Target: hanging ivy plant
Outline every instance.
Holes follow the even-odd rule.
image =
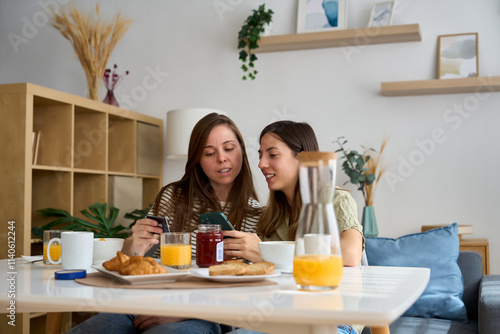
[[[253,13],[247,18],[238,35],[238,40],[239,58],[242,62],[241,68],[244,73],[242,79],[247,81],[247,77],[254,80],[258,72],[255,68],[255,61],[259,58],[251,51],[258,48],[258,41],[262,32],[265,30],[264,26],[271,23],[274,12],[271,9],[265,10],[265,4],[261,4],[257,10],[253,10]]]

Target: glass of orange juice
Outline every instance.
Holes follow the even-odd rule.
[[[167,266],[179,269],[189,269],[191,266],[191,233],[185,232],[167,232],[161,234],[161,264]]]
[[[59,241],[61,237],[62,230],[45,230],[43,234],[43,264],[49,265],[60,264],[61,250],[61,244]],[[50,262],[47,255],[49,252],[52,262]],[[52,239],[56,239],[51,244],[49,248],[49,244]]]
[[[336,153],[330,152],[302,152],[298,154],[299,160],[299,180],[301,192],[302,206],[296,236],[296,243],[293,269],[293,273],[298,289],[308,291],[318,291],[334,289],[340,285],[343,275],[343,266],[337,222],[333,206],[333,200],[335,188],[336,160]]]

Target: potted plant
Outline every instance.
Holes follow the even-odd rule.
[[[48,208],[37,211],[45,217],[56,219],[40,227],[33,227],[32,230],[33,235],[43,240],[43,230],[49,230],[61,224],[67,224],[62,227],[58,227],[58,229],[76,231],[87,231],[94,232],[94,238],[126,238],[130,235],[123,231],[127,228],[122,225],[113,226],[120,210],[115,207],[109,205],[109,216],[108,213],[108,207],[106,203],[99,203],[97,202],[89,206],[90,213],[85,209],[80,211],[85,217],[89,218],[92,222],[87,221],[77,217],[73,217],[70,213],[65,210],[60,209]]]
[[[370,148],[367,149],[362,146],[364,150],[363,154],[353,150],[348,151],[343,146],[348,142],[343,137],[339,137],[335,142],[341,147],[334,152],[342,152],[341,159],[345,159],[341,167],[350,179],[343,184],[350,182],[358,187],[358,189],[362,192],[365,204],[361,223],[363,226],[363,232],[365,236],[378,236],[378,230],[373,207],[373,199],[376,187],[385,169],[380,167],[380,161],[381,155],[385,149],[386,141],[383,141],[378,155],[376,151]],[[369,156],[370,152],[373,152],[374,157]]]
[[[258,48],[258,42],[260,39],[261,35],[265,30],[265,26],[270,24],[272,20],[272,15],[275,13],[270,9],[265,10],[265,4],[261,4],[257,10],[253,10],[253,13],[247,18],[238,34],[238,40],[239,58],[242,62],[241,68],[244,73],[242,79],[246,80],[248,76],[250,79],[254,80],[258,72],[256,71],[254,63],[259,58],[251,51]]]

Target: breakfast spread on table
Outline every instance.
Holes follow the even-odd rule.
[[[274,264],[269,262],[264,262],[249,264],[244,263],[240,262],[232,262],[219,265],[214,265],[209,267],[209,276],[231,275],[238,276],[264,275],[269,274],[273,272],[275,268]]]
[[[103,267],[111,271],[118,271],[122,275],[140,275],[163,274],[167,273],[167,271],[164,266],[163,266],[158,263],[151,257],[136,256],[130,257],[126,255],[120,251],[118,251],[117,256],[103,263]]]

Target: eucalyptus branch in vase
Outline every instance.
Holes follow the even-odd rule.
[[[349,180],[344,183],[344,185],[349,182],[359,187],[356,189],[361,191],[366,205],[368,196],[366,187],[370,186],[376,179],[375,174],[370,172],[366,166],[372,157],[367,153],[371,151],[376,152],[372,149],[365,149],[364,153],[359,153],[358,151],[354,150],[347,151],[344,146],[348,142],[342,137],[338,137],[338,139],[333,142],[338,144],[340,148],[334,152],[342,152],[341,159],[346,159],[342,164],[342,168],[349,178]]]

